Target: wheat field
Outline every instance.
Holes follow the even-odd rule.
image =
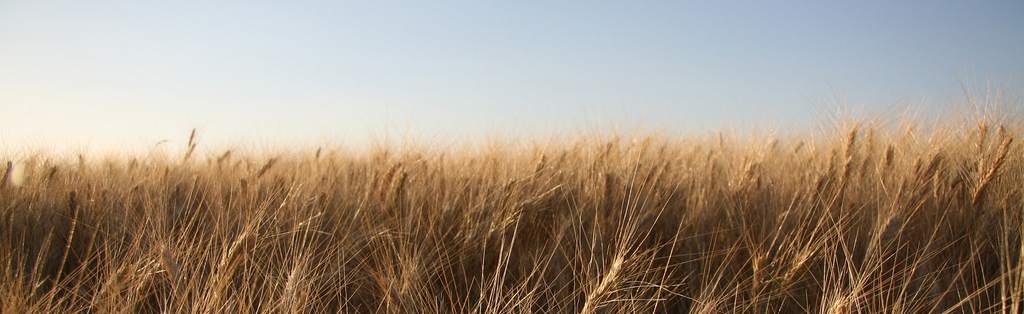
[[[205,155],[196,152],[195,133],[183,153],[136,158],[34,155],[16,163],[8,162],[0,193],[0,309],[4,313],[910,313],[1024,312],[1024,241],[1024,152],[1019,145],[1022,123],[1011,119],[975,118],[930,125],[860,121],[841,123],[825,133],[781,137],[720,134],[686,137],[659,135],[593,135],[515,145],[496,141],[443,150],[382,148],[355,153],[336,147],[251,153],[223,150]]]

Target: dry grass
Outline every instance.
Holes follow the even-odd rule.
[[[359,155],[326,149],[277,153],[271,157],[227,151],[198,158],[193,132],[184,156],[95,160],[80,156],[75,163],[36,157],[24,162],[25,180],[20,185],[0,184],[0,310],[4,313],[337,313],[618,313],[623,312],[692,313],[937,313],[1020,312],[1024,296],[1022,223],[1024,199],[1024,151],[1017,145],[1021,124],[983,120],[922,132],[908,125],[886,126],[864,120],[822,138],[736,138],[720,134],[707,138],[589,137],[552,144],[527,146],[495,144],[461,150],[379,150]]]

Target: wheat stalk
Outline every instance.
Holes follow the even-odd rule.
[[[598,284],[586,297],[584,304],[580,312],[582,314],[594,313],[604,305],[609,294],[614,291],[620,278],[623,265],[625,259],[622,254],[617,254],[611,265]]]
[[[972,204],[976,206],[980,205],[987,189],[1001,167],[1005,161],[1008,152],[1013,141],[1013,137],[1005,137],[1003,140],[998,152],[996,158],[991,166],[978,184],[972,196]]]
[[[227,249],[223,251],[215,272],[212,279],[212,297],[207,305],[215,308],[219,308],[223,306],[222,302],[226,301],[225,297],[228,292],[228,288],[237,269],[244,263],[247,254],[255,249],[257,242],[256,234],[249,229],[245,229],[242,233],[239,234]]]
[[[275,157],[270,159],[261,167],[256,176],[256,178],[260,178],[266,173],[274,166],[278,159],[279,158]]]
[[[196,130],[197,129],[193,128],[190,134],[188,142],[186,146],[186,151],[183,157],[182,161],[187,162],[192,155],[196,148],[197,143],[196,142]]]
[[[7,184],[11,179],[14,165],[12,161],[7,161],[6,164],[6,168],[5,173],[0,181],[0,189],[5,188]]]

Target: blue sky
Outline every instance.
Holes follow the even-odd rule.
[[[980,89],[1007,85],[1019,91],[1024,63],[1024,1],[845,1],[819,2],[710,1],[706,5],[671,1],[490,1],[384,1],[327,3],[303,1],[173,2],[139,1],[0,1],[0,146],[20,148],[55,146],[98,149],[147,147],[165,139],[180,143],[195,126],[208,147],[235,143],[356,142],[385,136],[406,136],[438,141],[454,141],[492,133],[552,133],[620,125],[685,132],[748,127],[810,126],[816,114],[835,109],[836,98],[858,111],[883,112],[894,103],[915,103],[935,109],[962,95],[960,80]]]

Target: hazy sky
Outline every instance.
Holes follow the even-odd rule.
[[[444,141],[497,132],[551,132],[618,125],[690,131],[754,125],[809,125],[816,112],[833,107],[836,97],[869,111],[910,100],[937,106],[962,95],[960,78],[983,90],[988,84],[1020,86],[1024,65],[1024,2],[1018,1],[700,1],[714,4],[690,4],[679,1],[372,1],[329,3],[301,1],[0,1],[0,147],[68,146],[77,147],[146,147],[165,139],[180,144],[195,126],[205,144],[311,142],[331,139],[354,142],[374,137],[406,135]]]

